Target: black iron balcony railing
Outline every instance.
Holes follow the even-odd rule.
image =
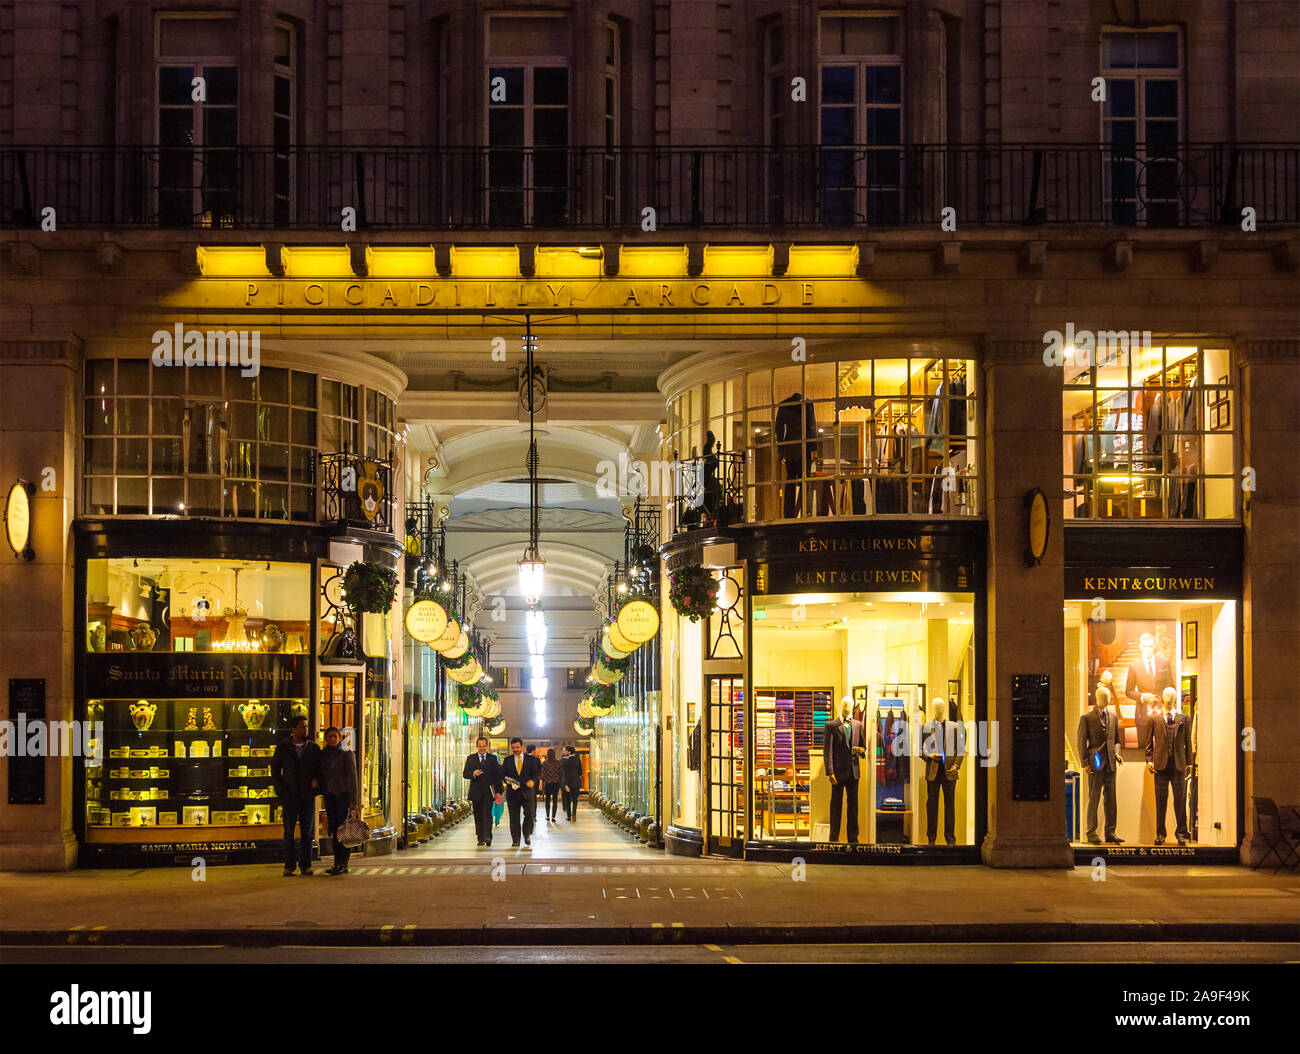
[[[341,453],[319,454],[320,522],[350,527],[393,533],[392,465],[390,460],[364,457],[358,454],[346,451]]]
[[[673,529],[677,531],[713,526],[723,527],[745,521],[744,488],[745,455],[739,452],[719,452],[674,463]]]
[[[881,228],[937,225],[952,207],[958,228],[1047,224],[1173,227],[1239,225],[1242,207],[1254,208],[1258,226],[1300,223],[1300,144],[1186,145],[1170,149],[1076,145],[615,148],[444,148],[244,147],[240,148],[0,146],[0,228],[38,227],[47,208],[54,208],[58,228],[340,229],[344,208],[353,208],[358,229],[557,229],[639,228],[652,207],[657,229],[782,227]]]

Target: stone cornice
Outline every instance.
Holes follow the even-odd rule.
[[[1237,340],[1237,348],[1240,360],[1244,365],[1255,361],[1293,360],[1300,359],[1300,338],[1288,339],[1255,339],[1246,338]]]

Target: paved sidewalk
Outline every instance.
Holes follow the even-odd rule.
[[[185,868],[45,874],[0,873],[0,944],[383,945],[860,942],[886,941],[1231,940],[1300,941],[1300,878],[1232,867],[1111,866],[1104,881],[1094,881],[1090,871],[1012,871],[973,867],[808,866],[804,881],[796,881],[789,864],[688,860],[649,853],[640,859],[528,862],[508,849],[463,859],[394,856],[357,859],[352,875],[284,878],[278,865],[211,867],[200,882]]]

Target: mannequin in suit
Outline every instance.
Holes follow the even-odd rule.
[[[1129,665],[1125,685],[1125,695],[1136,704],[1136,718],[1139,747],[1146,743],[1151,715],[1158,710],[1163,690],[1175,686],[1169,660],[1157,654],[1155,637],[1149,633],[1143,633],[1139,639],[1140,657]]]
[[[1166,807],[1171,785],[1173,790],[1177,841],[1180,846],[1188,845],[1190,838],[1187,823],[1185,778],[1190,750],[1187,718],[1177,710],[1178,695],[1176,689],[1169,687],[1163,691],[1163,710],[1150,721],[1145,745],[1148,768],[1155,775],[1156,832],[1155,845],[1163,845],[1166,835]]]
[[[489,743],[486,737],[479,737],[477,741],[477,753],[468,755],[463,770],[463,777],[469,781],[469,797],[472,805],[478,846],[490,846],[492,837],[491,811],[494,800],[503,790],[500,765],[496,755],[489,750]]]
[[[846,829],[846,840],[850,845],[858,842],[858,785],[860,777],[859,759],[866,754],[862,721],[852,719],[852,700],[846,695],[841,701],[839,717],[826,722],[823,733],[823,759],[826,772],[832,783],[831,810],[831,841],[838,841],[844,795],[848,796],[848,815]]]
[[[1097,835],[1098,803],[1104,792],[1105,830],[1105,842],[1117,844],[1124,842],[1115,833],[1117,814],[1116,787],[1116,771],[1122,761],[1119,739],[1119,715],[1113,706],[1111,692],[1105,684],[1099,684],[1095,690],[1093,707],[1081,716],[1077,732],[1077,740],[1080,762],[1087,770],[1089,796],[1087,814],[1087,841],[1091,844],[1102,844]]]
[[[941,793],[944,801],[944,822],[945,840],[948,845],[956,845],[954,804],[956,783],[964,757],[964,731],[951,720],[947,701],[936,697],[931,704],[931,720],[923,731],[923,751],[926,761],[927,800],[926,804],[928,845],[934,845],[936,840],[939,800]]]
[[[533,831],[537,789],[541,776],[540,763],[537,758],[524,754],[522,740],[514,737],[510,744],[512,754],[501,767],[500,773],[502,781],[507,781],[506,801],[513,847],[519,847],[521,829],[525,845],[531,846],[531,835]]]
[[[799,391],[785,398],[777,407],[774,426],[778,455],[783,466],[786,480],[783,490],[783,517],[792,518],[800,515],[801,484],[797,481],[808,475],[811,469],[817,430],[814,407]]]

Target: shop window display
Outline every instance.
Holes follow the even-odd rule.
[[[271,825],[280,821],[280,808],[271,777],[271,763],[275,745],[289,727],[291,717],[307,712],[307,699],[218,698],[133,699],[129,698],[91,698],[87,710],[88,721],[103,723],[103,757],[88,759],[85,772],[86,819],[89,828],[146,828]]]
[[[243,376],[239,368],[154,368],[148,359],[91,359],[86,362],[83,423],[83,511],[89,515],[178,515],[309,522],[317,520],[317,458],[320,453],[361,450],[363,440],[369,455],[387,459],[393,450],[394,402],[373,390],[324,379],[312,373],[265,365],[253,377]]]
[[[310,570],[308,565],[282,562],[119,557],[86,561],[86,652],[227,652],[241,654],[305,654],[310,644]]]
[[[974,836],[974,782],[976,767],[966,759],[977,752],[979,739],[974,729],[973,596],[959,593],[762,595],[754,599],[752,662],[754,690],[754,838],[758,840],[892,844],[971,844]]]
[[[976,430],[977,373],[970,360],[932,357],[849,359],[751,371],[743,377],[687,389],[671,401],[667,447],[685,462],[700,459],[705,482],[703,506],[684,510],[682,526],[690,526],[695,517],[734,522],[742,518],[752,522],[838,516],[960,516],[978,513]],[[738,472],[736,501],[743,501],[743,514],[730,508],[732,488],[728,466],[735,464]],[[729,477],[710,488],[707,483],[719,474]]]
[[[1229,846],[1236,845],[1236,603],[1232,601],[1105,601],[1104,619],[1094,617],[1096,600],[1069,602],[1066,607],[1067,724],[1067,783],[1076,789],[1065,822],[1073,842]]]
[[[1127,335],[1119,348],[1100,349],[1064,366],[1063,414],[1065,517],[1077,519],[1231,519],[1235,514],[1236,476],[1232,374],[1228,349],[1160,344],[1130,347]]]

